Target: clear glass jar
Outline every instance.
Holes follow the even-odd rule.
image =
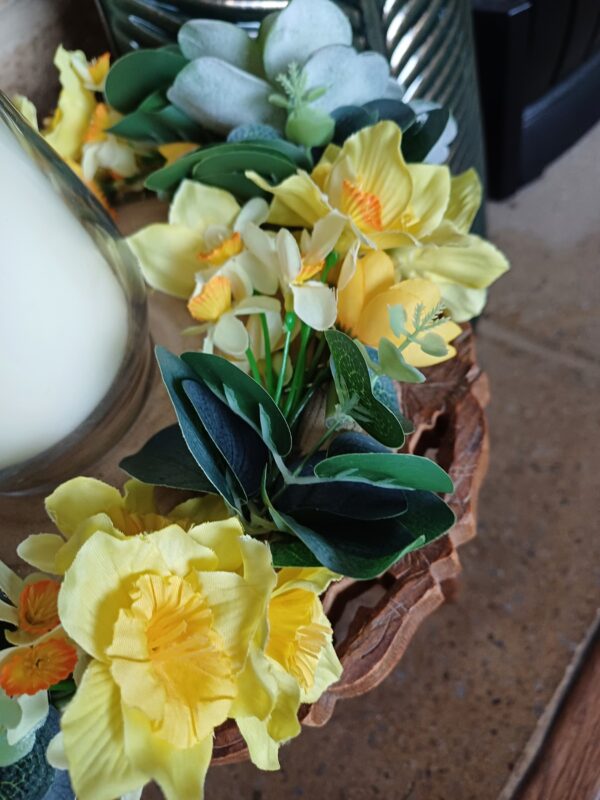
[[[153,375],[145,289],[138,266],[109,215],[73,172],[0,92],[0,493],[41,492],[86,469],[118,441],[139,414]]]

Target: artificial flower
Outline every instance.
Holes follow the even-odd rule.
[[[61,575],[67,570],[81,546],[98,530],[120,539],[143,533],[153,532],[169,526],[174,522],[185,528],[206,521],[212,521],[226,518],[229,514],[221,497],[210,495],[190,499],[176,506],[165,515],[158,512],[155,499],[155,487],[131,480],[125,484],[123,496],[116,488],[96,479],[85,477],[77,477],[60,485],[46,500],[46,510],[59,532],[35,534],[29,536],[17,547],[17,553],[23,560],[44,572]]]
[[[164,166],[169,166],[185,155],[198,149],[199,147],[198,143],[186,142],[173,142],[161,145],[157,148],[159,153],[165,160]]]
[[[335,652],[332,641],[333,633],[319,597],[331,582],[339,577],[325,568],[286,568],[279,571],[276,586],[268,605],[268,630],[257,636],[254,649],[245,673],[253,673],[265,692],[272,698],[269,713],[263,718],[251,706],[247,715],[243,714],[243,704],[238,704],[237,723],[248,745],[252,760],[263,769],[279,769],[278,753],[279,745],[300,733],[298,711],[300,704],[316,702],[327,688],[338,680],[342,672],[342,666]]]
[[[263,224],[268,214],[268,205],[260,198],[252,198],[242,209],[231,194],[221,189],[185,179],[181,184],[170,206],[168,222],[149,225],[127,239],[138,259],[145,278],[150,286],[171,295],[187,300],[196,288],[196,273],[201,270],[210,270],[233,258],[241,262],[256,289],[267,294],[272,293],[272,285],[260,264],[256,264],[250,254],[243,252],[242,231],[247,223]]]
[[[88,183],[94,180],[98,171],[103,170],[109,170],[115,177],[124,178],[130,178],[138,172],[138,167],[135,152],[130,144],[109,133],[107,129],[117,122],[120,116],[103,103],[97,103],[84,136],[84,142],[82,150],[81,163],[83,178]]]
[[[340,276],[341,287],[338,293],[338,325],[365,345],[377,348],[382,338],[386,338],[398,345],[404,344],[406,336],[395,336],[391,326],[389,311],[391,307],[400,305],[404,308],[409,332],[415,332],[412,323],[416,307],[421,305],[426,313],[437,307],[442,297],[438,286],[430,280],[413,279],[397,282],[393,262],[385,252],[374,250],[356,260],[353,273],[350,278],[346,260]],[[417,367],[426,367],[453,357],[457,351],[450,345],[445,356],[434,356],[426,354],[416,343],[411,343],[403,351],[403,356],[410,365]],[[456,323],[449,319],[434,327],[436,332],[447,344],[458,336],[462,330]]]
[[[326,257],[333,251],[345,226],[345,218],[337,212],[332,212],[316,222],[312,234],[304,231],[299,245],[293,235],[285,228],[280,229],[275,237],[254,225],[247,226],[244,235],[244,241],[248,249],[276,278],[289,310],[293,309],[301,320],[315,330],[326,330],[334,324],[337,313],[335,290],[324,281],[316,279],[323,273]]]
[[[14,697],[10,697],[0,688],[0,768],[8,766],[18,761],[30,752],[35,744],[36,732],[46,719],[49,707],[47,691],[41,691],[33,695],[22,695]]]
[[[0,651],[0,687],[11,697],[22,695],[34,695],[49,688],[70,676],[73,672],[78,660],[78,651],[59,628],[56,629],[28,644],[20,645]]]
[[[255,173],[247,173],[257,184],[274,195],[268,221],[278,225],[311,227],[334,208],[346,217],[349,229],[360,238],[365,248],[392,250],[398,279],[419,275],[439,282],[443,297],[447,286],[483,290],[508,268],[507,260],[493,245],[468,232],[481,200],[481,187],[473,170],[452,178],[447,167],[424,164],[406,164],[401,151],[401,130],[394,122],[384,121],[360,131],[347,139],[341,148],[330,145],[311,174],[301,171],[273,187]],[[456,289],[448,289],[448,304],[457,306]],[[459,310],[458,319],[465,319],[465,313]]]
[[[168,799],[201,798],[205,774],[211,759],[214,731],[230,714],[234,701],[249,690],[240,680],[253,639],[265,617],[268,600],[276,580],[268,546],[245,535],[237,519],[192,527],[188,532],[175,525],[154,534],[118,539],[98,531],[80,550],[64,580],[59,599],[60,618],[66,631],[91,658],[78,689],[61,720],[64,748],[74,789],[80,800],[109,800],[155,779]]]
[[[253,287],[248,276],[234,258],[214,272],[206,274],[200,271],[196,276],[197,284],[196,290],[188,302],[188,309],[192,317],[202,324],[187,329],[186,333],[204,333],[203,348],[205,352],[213,352],[216,347],[223,355],[236,359],[244,359],[247,349],[251,348],[254,355],[259,359],[265,356],[265,346],[264,337],[251,336],[248,321],[254,316],[264,314],[267,322],[271,349],[276,348],[282,335],[282,328],[279,301],[273,297],[253,295]]]
[[[68,51],[59,45],[55,55],[54,62],[59,71],[59,77],[61,88],[57,108],[44,133],[45,140],[64,158],[78,161],[81,155],[84,138],[96,105],[94,93],[103,82],[109,67],[109,59],[105,56],[95,62],[88,63],[82,51]]]
[[[13,644],[28,643],[55,629],[59,624],[57,605],[58,592],[60,587],[58,581],[39,573],[32,574],[22,579],[6,565],[0,562],[0,589],[10,602],[0,601],[0,620],[15,626],[17,631],[5,630],[5,638]]]

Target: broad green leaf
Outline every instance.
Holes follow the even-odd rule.
[[[150,111],[139,109],[127,115],[110,128],[110,132],[118,136],[140,142],[147,142],[157,144],[170,143],[176,141],[201,141],[204,137],[203,131],[180,110],[169,104],[165,104],[161,107]]]
[[[197,379],[201,379],[219,399],[226,403],[232,411],[246,421],[265,441],[268,447],[284,457],[291,451],[292,439],[289,427],[283,415],[269,394],[254,379],[230,362],[218,356],[206,353],[189,352],[182,355],[182,359]]]
[[[253,73],[258,74],[261,68],[259,51],[256,40],[250,38],[245,30],[235,24],[216,19],[191,19],[180,28],[178,35],[179,46],[185,57],[191,60],[204,56],[213,56],[224,59],[239,68]]]
[[[304,65],[303,71],[309,88],[326,86],[327,90],[324,95],[313,103],[312,107],[328,113],[342,106],[360,106],[373,99],[381,97],[385,94],[389,80],[389,64],[383,55],[370,51],[358,53],[350,46],[332,45],[314,52]]]
[[[406,491],[407,509],[396,521],[408,530],[416,541],[410,550],[418,549],[421,545],[416,543],[422,540],[422,544],[426,544],[444,534],[454,525],[456,518],[452,510],[442,499],[431,491]]]
[[[208,185],[223,189],[233,194],[238,201],[242,203],[255,197],[261,197],[266,199],[270,199],[267,193],[246,177],[244,173],[240,172],[222,173],[215,173],[208,176],[203,176],[194,169],[191,178]]]
[[[391,452],[390,450],[375,439],[362,433],[354,431],[343,431],[332,440],[327,451],[328,456],[368,452],[378,452],[387,453]]]
[[[261,477],[268,460],[268,450],[260,436],[239,416],[231,410],[227,404],[219,399],[201,380],[183,380],[182,387],[197,413],[204,427],[226,462],[247,497],[252,497],[260,491]]]
[[[156,347],[156,354],[162,377],[175,410],[184,439],[193,457],[210,482],[232,508],[237,508],[236,497],[232,490],[226,463],[198,418],[197,414],[182,388],[182,381],[187,380],[196,380],[196,374],[180,359],[164,348]]]
[[[339,331],[329,330],[324,333],[331,353],[332,372],[339,400],[343,410],[381,443],[391,447],[401,447],[404,442],[404,433],[400,422],[393,412],[373,396],[368,367],[360,350],[350,337]]]
[[[413,109],[408,105],[400,101],[386,98],[381,98],[365,103],[363,108],[369,112],[377,115],[378,120],[390,120],[396,123],[404,133],[415,123],[416,115]]]
[[[351,135],[366,127],[374,125],[378,120],[377,114],[369,111],[363,106],[341,106],[332,111],[331,115],[335,121],[335,129],[333,138],[333,142],[340,145]]]
[[[123,459],[119,466],[131,476],[145,483],[190,491],[214,493],[216,489],[209,481],[204,473],[198,466],[188,448],[178,425],[172,425],[160,431],[150,438],[138,452]]]
[[[241,172],[251,169],[262,175],[266,175],[279,182],[296,171],[296,166],[293,161],[270,148],[257,146],[247,143],[241,145],[234,145],[205,152],[204,156],[195,166],[193,172],[195,179],[200,180],[215,173],[234,172]]]
[[[317,464],[314,472],[320,478],[335,478],[350,481],[364,482],[377,486],[393,487],[451,493],[454,489],[451,479],[443,469],[430,459],[420,456],[396,453],[355,453],[330,457]]]
[[[312,552],[296,537],[288,534],[269,543],[272,555],[273,562],[273,566],[277,568],[292,567],[309,567],[320,566],[320,562]]]
[[[379,344],[379,363],[382,370],[386,375],[395,380],[403,382],[414,383],[424,383],[425,377],[418,369],[407,362],[401,352],[389,339],[382,338]]]
[[[166,91],[177,75],[189,63],[184,56],[170,49],[144,49],[131,52],[118,59],[109,70],[105,86],[105,93],[108,103],[122,113],[132,112],[152,93],[159,91]]]
[[[416,163],[422,162],[441,137],[449,120],[449,114],[448,110],[441,108],[428,111],[424,120],[418,119],[406,132],[402,139],[401,147],[403,155],[407,162]]]

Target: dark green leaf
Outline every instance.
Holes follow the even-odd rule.
[[[199,420],[197,414],[182,388],[182,381],[187,380],[196,380],[196,374],[180,359],[164,348],[156,347],[156,355],[164,382],[175,410],[184,439],[197,464],[217,491],[233,508],[237,507],[236,498],[232,490],[226,463]]]
[[[270,547],[272,555],[274,567],[278,568],[289,567],[309,567],[320,566],[320,562],[306,546],[295,536],[287,535],[279,539],[270,542]]]
[[[328,452],[328,456],[341,455],[351,453],[378,452],[389,453],[391,451],[375,439],[365,434],[353,431],[344,431],[336,436],[329,445]]]
[[[108,103],[122,113],[132,112],[151,94],[157,91],[166,91],[172,83],[179,72],[189,62],[182,55],[170,49],[145,49],[134,51],[123,56],[114,63],[107,76],[105,87],[105,93]]]
[[[448,110],[441,108],[428,111],[424,120],[418,119],[406,132],[402,139],[401,147],[403,155],[407,162],[416,163],[422,162],[438,141],[445,129],[449,119],[449,114]]]
[[[110,132],[120,137],[137,141],[161,144],[177,141],[201,141],[204,135],[202,131],[193,121],[177,108],[167,104],[161,108],[149,111],[139,109],[126,116],[110,128]]]
[[[228,405],[231,410],[247,422],[264,440],[268,447],[283,457],[291,451],[292,441],[290,429],[283,415],[269,394],[256,381],[230,362],[218,356],[206,353],[190,352],[182,354],[182,359],[192,371],[194,376],[201,379],[214,393],[217,397]]]
[[[380,98],[367,103],[362,107],[369,112],[377,116],[377,120],[390,120],[396,123],[404,133],[415,123],[416,117],[415,113],[410,106],[400,101],[384,98]]]
[[[372,390],[369,370],[360,350],[350,337],[340,331],[331,330],[324,332],[331,352],[332,372],[339,400],[343,410],[381,443],[391,447],[401,447],[404,442],[404,434],[402,426],[395,414],[375,397]]]
[[[413,550],[436,539],[447,531],[454,525],[456,518],[453,512],[447,504],[434,493],[427,491],[406,491],[406,498],[408,506],[406,511],[397,519],[398,523],[408,530],[415,540],[415,544],[409,548]],[[417,544],[421,539],[423,544]]]
[[[405,492],[399,489],[380,487],[366,483],[333,479],[313,484],[288,484],[277,498],[277,508],[286,513],[294,513],[299,510],[307,510],[331,513],[357,520],[376,520],[399,516],[407,507]]]
[[[248,498],[260,492],[261,477],[268,460],[268,450],[259,435],[198,379],[182,381],[182,388],[196,411],[203,425],[239,483],[241,488]]]
[[[331,115],[335,121],[335,129],[333,137],[333,142],[341,146],[347,138],[361,129],[375,124],[379,118],[376,112],[374,113],[363,106],[343,106],[334,110]]]
[[[453,485],[449,475],[438,465],[426,457],[397,453],[357,453],[329,457],[315,466],[315,473],[318,477],[343,479],[347,481],[365,482],[379,486],[426,490],[434,492],[444,492],[449,493],[453,491]]]
[[[425,378],[422,372],[406,361],[401,351],[389,339],[381,338],[379,345],[379,363],[385,375],[397,381],[412,383],[423,383]]]
[[[268,198],[268,193],[263,190],[256,184],[245,176],[245,174],[240,172],[222,173],[215,173],[208,176],[203,176],[194,169],[192,173],[192,178],[207,185],[214,186],[228,191],[234,195],[239,202],[244,202],[255,197],[259,197]]]
[[[192,491],[215,493],[215,488],[208,480],[203,471],[199,469],[186,444],[178,425],[172,425],[158,432],[136,453],[123,459],[120,463],[120,467],[131,476],[145,483]]]

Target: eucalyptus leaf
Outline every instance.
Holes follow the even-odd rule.
[[[454,490],[450,477],[440,466],[430,459],[420,456],[396,453],[367,453],[366,452],[333,456],[318,463],[315,468],[315,474],[321,478],[335,478],[350,481],[366,482],[375,486],[382,486],[450,493]]]
[[[165,102],[160,109],[156,105],[154,110],[145,110],[139,109],[125,116],[118,122],[110,128],[110,132],[117,136],[137,141],[158,144],[170,143],[176,141],[201,141],[205,135],[201,128],[181,111],[173,106]]]
[[[416,115],[413,109],[407,104],[397,100],[383,98],[379,98],[368,102],[364,104],[363,108],[367,111],[377,116],[378,120],[390,120],[396,123],[404,133],[415,123]]]
[[[238,507],[237,498],[231,489],[231,482],[227,476],[227,464],[215,446],[199,420],[197,414],[182,388],[183,380],[196,380],[196,374],[185,362],[162,347],[156,347],[156,354],[162,377],[175,410],[182,433],[189,450],[208,480],[233,509]]]
[[[260,491],[261,477],[268,460],[268,450],[261,438],[242,418],[235,413],[208,388],[199,379],[182,381],[183,390],[196,411],[204,427],[228,465],[247,497],[252,497]]]
[[[402,426],[396,415],[373,395],[368,367],[360,350],[350,337],[339,331],[329,330],[324,333],[331,353],[332,374],[342,409],[365,429],[370,434],[383,444],[392,447],[401,447],[404,442],[404,434]]]
[[[157,49],[143,49],[128,53],[117,60],[109,70],[104,89],[107,101],[111,106],[122,113],[134,112],[149,95],[158,91],[166,91],[171,85],[180,71],[189,63],[183,55],[168,48]]]
[[[214,493],[215,489],[190,453],[179,427],[175,424],[163,429],[150,438],[138,452],[123,459],[119,466],[131,476],[145,483],[190,491]]]
[[[397,516],[407,509],[405,492],[399,489],[379,487],[372,484],[333,479],[311,484],[291,484],[286,486],[276,499],[277,510],[292,514],[299,511],[306,510],[331,513],[357,520],[378,520]]]
[[[218,356],[206,353],[190,352],[182,354],[182,359],[196,378],[202,380],[217,397],[228,405],[231,410],[247,422],[263,438],[268,447],[282,456],[288,455],[292,446],[292,439],[290,430],[284,416],[269,394],[256,381],[230,362]]]
[[[397,304],[388,308],[388,312],[390,321],[390,326],[395,336],[405,335],[406,331],[407,319],[406,312],[403,305]]]
[[[312,104],[316,108],[329,113],[342,106],[359,106],[384,94],[389,80],[389,64],[382,54],[371,52],[357,53],[352,47],[333,45],[317,50],[306,62],[303,69],[309,88],[324,86],[328,87],[326,93]]]
[[[382,338],[379,344],[379,363],[383,372],[392,379],[403,382],[414,383],[423,383],[426,377],[418,369],[407,362],[399,349],[388,339]]]
[[[431,331],[418,339],[419,344],[424,353],[434,357],[442,357],[446,355],[448,351],[447,345],[441,336],[432,332]]]
[[[182,52],[186,58],[193,60],[203,56],[212,56],[223,59],[239,68],[259,75],[262,69],[259,49],[256,40],[250,38],[244,29],[232,23],[216,19],[191,19],[180,28],[178,35],[178,41]]]
[[[342,145],[347,138],[362,129],[374,125],[378,120],[377,114],[369,111],[363,106],[341,106],[332,111],[331,115],[335,121],[335,128],[333,137],[333,141],[337,144]]]
[[[450,116],[448,110],[440,108],[426,112],[425,119],[418,118],[416,122],[408,129],[402,139],[401,147],[405,160],[410,163],[422,163],[439,140],[445,130]]]

